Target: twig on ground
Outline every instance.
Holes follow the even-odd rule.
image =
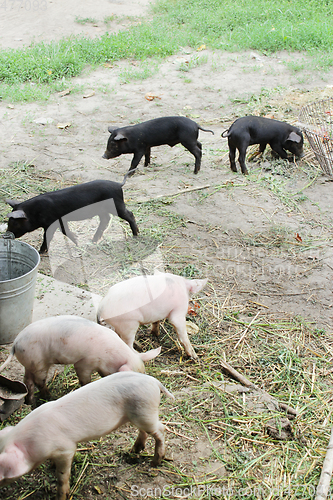
[[[165,429],[169,432],[174,434],[178,436],[194,442],[195,442],[195,439],[192,438],[183,434],[179,433],[178,433],[175,431],[171,429],[167,426],[165,426]]]
[[[231,366],[230,364],[225,361],[220,361],[220,365],[221,364],[223,369],[236,380],[246,387],[248,387],[252,389],[256,389],[260,390],[257,386]],[[277,401],[279,407],[287,413],[294,416],[297,416],[297,414],[296,410],[295,410],[284,403],[281,403]],[[275,399],[266,392],[267,391],[261,391],[266,394],[273,400]]]
[[[235,344],[234,348],[235,350],[244,338],[247,332],[255,320],[256,320],[260,313],[260,311],[258,311],[256,315],[251,321],[245,329],[242,334],[240,338],[236,344]]]
[[[183,189],[175,193],[159,195],[153,198],[150,198],[146,200],[140,201],[142,202],[153,201],[158,199],[165,198],[175,197],[188,192],[192,192],[194,191],[206,189],[210,187],[210,185],[203,185],[205,186],[200,186],[196,187],[188,188]]]
[[[322,470],[319,482],[317,488],[316,493],[315,500],[326,500],[328,493],[329,488],[332,474],[333,466],[333,428],[332,426],[331,434],[326,454],[324,461]]]

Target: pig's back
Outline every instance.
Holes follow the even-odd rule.
[[[55,317],[46,318],[35,322],[29,325],[18,335],[15,341],[15,353],[18,360],[27,368],[34,366],[35,372],[39,362],[42,366],[59,363],[62,364],[73,364],[81,358],[88,355],[91,357],[103,348],[114,347],[114,351],[121,350],[123,342],[114,332],[104,327],[93,322],[77,316],[64,315]]]
[[[49,457],[48,450],[52,449],[56,452],[59,447],[99,438],[109,433],[120,425],[141,415],[150,415],[158,408],[160,401],[160,390],[158,381],[152,377],[144,374],[129,372],[119,372],[105,377],[80,388],[55,401],[49,402],[39,407],[22,420],[13,430],[14,436],[25,434],[29,440],[29,434],[38,434],[39,453],[45,458]]]
[[[99,307],[98,314],[99,318],[103,320],[118,317],[123,317],[130,318],[135,312],[140,311],[145,317],[147,322],[151,322],[146,318],[149,316],[152,322],[162,318],[155,318],[156,309],[158,309],[158,316],[169,313],[175,303],[187,296],[187,292],[185,282],[182,278],[166,273],[161,273],[156,275],[149,275],[132,278],[117,284],[112,287],[102,301]]]

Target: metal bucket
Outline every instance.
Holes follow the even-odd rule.
[[[12,342],[20,331],[31,322],[37,271],[40,260],[40,256],[36,250],[28,244],[20,241],[14,240],[6,233],[0,240],[0,344],[4,344]]]

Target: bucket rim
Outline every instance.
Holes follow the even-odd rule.
[[[24,277],[25,277],[34,272],[39,265],[40,263],[40,255],[38,251],[32,246],[25,242],[19,241],[15,240],[10,240],[12,245],[17,245],[23,247],[27,247],[33,251],[31,252],[37,256],[37,261],[33,268],[31,269],[26,273],[22,274],[22,275],[12,279],[8,280],[0,280],[0,284],[2,284],[10,282],[15,282],[16,280],[20,280]],[[4,239],[0,238],[0,244],[1,242],[2,241],[9,241]]]

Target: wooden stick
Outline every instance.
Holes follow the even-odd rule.
[[[297,416],[297,414],[296,410],[289,406],[284,403],[279,402],[279,404],[280,408],[286,411],[286,412],[295,416]]]
[[[220,362],[224,370],[228,373],[236,380],[246,387],[254,388],[258,387],[250,381],[236,370],[228,363],[226,361],[222,361]]]
[[[194,439],[193,438],[180,433],[178,433],[175,431],[171,429],[167,426],[165,424],[165,429],[169,432],[174,434],[178,436],[194,442],[196,440]]]
[[[260,388],[253,383],[243,375],[233,368],[230,364],[225,361],[220,361],[220,363],[224,371],[225,371],[233,378],[239,382],[244,386],[254,389],[260,390]],[[290,407],[284,403],[277,402],[278,406],[287,413],[294,416],[298,416],[296,410]],[[276,400],[268,394],[266,391],[261,391],[267,394],[272,400]]]
[[[261,311],[258,311],[256,315],[251,321],[245,329],[242,334],[240,338],[234,347],[234,349],[236,349],[240,343],[241,343],[245,336],[247,332],[253,323],[257,318],[259,315]]]
[[[331,428],[331,434],[326,454],[324,461],[320,478],[317,488],[316,493],[315,500],[326,500],[327,498],[329,488],[332,474],[333,466],[333,427]]]
[[[192,192],[198,190],[206,189],[210,187],[210,185],[203,185],[205,186],[201,186],[189,188],[184,189],[172,194],[164,194],[156,196],[157,197],[146,199],[148,200],[139,201],[139,203],[143,203],[149,201],[151,201],[166,197],[175,197],[182,194],[189,192]]]

